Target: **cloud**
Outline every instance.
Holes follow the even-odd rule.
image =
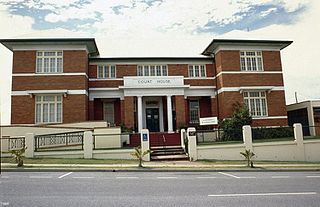
[[[277,8],[271,8],[267,10],[261,12],[261,16],[263,17],[267,16],[271,13],[277,11]]]

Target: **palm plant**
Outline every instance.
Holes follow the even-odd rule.
[[[23,161],[24,155],[23,155],[26,149],[25,146],[24,148],[15,150],[10,150],[10,152],[13,156],[14,159],[17,164],[17,167],[22,167],[23,165]]]
[[[240,152],[240,154],[244,156],[247,161],[247,167],[252,167],[253,169],[253,166],[252,157],[256,155],[254,153],[250,151],[250,148],[249,150],[245,150],[245,152]]]
[[[149,153],[151,153],[151,150],[147,150],[143,152],[142,151],[141,146],[137,147],[135,147],[134,150],[134,152],[130,154],[133,156],[137,158],[138,158],[139,162],[138,168],[139,167],[143,167],[142,165],[143,161],[143,157]]]

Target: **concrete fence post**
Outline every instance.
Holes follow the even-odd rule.
[[[84,157],[86,159],[92,159],[93,157],[93,138],[92,131],[85,131],[84,134],[83,141]]]
[[[196,129],[193,127],[189,127],[187,130],[188,146],[188,152],[190,161],[196,161],[197,159],[197,148],[196,133]]]
[[[140,133],[141,143],[141,149],[142,153],[148,150],[150,150],[150,146],[149,131],[148,129],[141,129],[141,135]],[[150,153],[146,154],[143,158],[144,161],[150,161]]]
[[[305,152],[303,138],[303,134],[302,125],[299,123],[297,123],[293,125],[294,135],[295,141],[297,145],[298,161],[305,161]]]
[[[180,132],[181,142],[181,146],[184,150],[185,148],[184,138],[185,136],[186,130],[185,129],[181,129]]]
[[[26,148],[25,153],[25,157],[29,158],[33,158],[34,156],[35,145],[34,134],[32,133],[27,133],[25,136],[25,146]]]
[[[248,150],[253,151],[252,138],[252,130],[250,125],[246,125],[242,127],[243,138],[244,146],[245,144],[245,149]]]

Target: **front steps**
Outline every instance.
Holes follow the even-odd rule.
[[[185,160],[189,160],[188,156],[186,154],[181,146],[162,146],[160,147],[152,147],[151,149],[152,153],[151,153],[150,157],[152,161],[170,161]]]

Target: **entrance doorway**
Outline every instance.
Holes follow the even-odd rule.
[[[146,123],[147,129],[151,132],[158,132],[160,131],[159,120],[159,108],[147,108],[146,111]]]

